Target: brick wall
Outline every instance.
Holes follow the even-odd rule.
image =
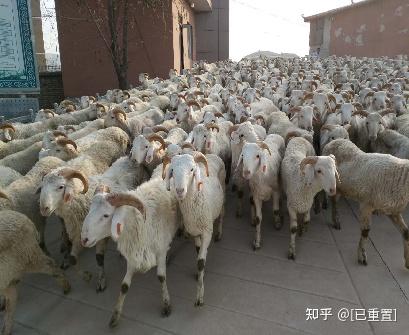
[[[40,108],[53,108],[53,103],[56,102],[58,103],[64,99],[64,92],[63,87],[62,76],[61,72],[39,72],[40,85],[41,91],[40,90],[39,104]]]

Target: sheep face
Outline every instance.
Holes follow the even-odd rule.
[[[102,193],[96,193],[92,200],[88,214],[85,219],[82,227],[81,236],[82,245],[89,248],[94,246],[99,241],[111,235],[111,224],[113,215],[115,211],[115,207],[110,204],[106,199],[106,195],[109,193],[100,192]]]
[[[401,95],[394,95],[391,99],[391,106],[399,116],[407,112],[407,106],[404,97]]]
[[[305,166],[302,172],[304,174],[307,184],[311,184],[315,179],[323,190],[330,196],[334,196],[336,193],[336,185],[337,173],[335,161],[335,156],[316,156],[317,158],[315,163],[305,165]]]
[[[153,152],[154,148],[153,147],[153,143],[148,141],[143,135],[138,135],[134,140],[131,152],[131,159],[139,164],[142,164],[145,160],[150,161],[152,160]]]
[[[379,132],[383,131],[386,127],[385,123],[381,115],[377,113],[370,113],[366,118],[365,124],[368,135],[369,140],[372,141],[376,140]]]
[[[249,103],[253,103],[258,97],[258,93],[256,89],[254,88],[249,88],[244,92],[243,96],[245,100]]]
[[[321,129],[320,140],[320,147],[322,151],[325,146],[325,145],[334,140],[339,139],[349,139],[348,129],[350,128],[349,124],[342,126],[337,125],[333,125],[326,127],[323,129]]]
[[[387,95],[386,97],[386,92],[382,91],[378,91],[380,92],[375,92],[373,95],[372,101],[371,102],[372,108],[374,111],[378,111],[382,110],[386,108],[386,101]]]
[[[51,156],[59,158],[64,161],[67,161],[77,157],[79,153],[78,152],[76,148],[71,144],[68,143],[60,144],[55,141],[50,144],[50,145],[48,149],[42,152],[40,152],[41,156],[40,158],[47,156]],[[58,141],[58,137],[56,140]]]
[[[242,162],[242,177],[248,180],[251,179],[254,175],[259,169],[263,172],[265,172],[266,168],[267,155],[269,154],[264,150],[256,143],[246,143],[243,147],[236,169],[239,169],[240,162]]]
[[[339,113],[341,114],[341,124],[344,125],[349,124],[351,120],[352,116],[352,112],[353,113],[355,109],[353,105],[350,103],[346,103],[342,105],[341,105]]]
[[[187,121],[188,117],[189,119],[190,111],[190,107],[185,103],[180,103],[178,106],[176,116],[176,122],[181,123],[179,122]]]
[[[4,142],[8,142],[12,140],[13,139],[13,135],[14,131],[12,129],[6,128],[0,130],[0,140]]]
[[[184,154],[182,155],[177,155],[173,157],[170,165],[167,171],[166,178],[167,185],[167,189],[170,190],[170,181],[172,178],[174,187],[171,191],[174,191],[177,199],[181,200],[185,199],[189,188],[195,180],[198,185],[202,184],[201,179],[201,174],[199,166],[195,162],[193,156],[189,154]]]
[[[295,114],[291,119],[295,125],[296,125],[302,129],[304,129],[310,131],[314,128],[312,128],[312,123],[314,115],[314,111],[312,107],[310,106],[303,106],[299,111],[295,113]]]
[[[206,141],[207,141],[208,133],[206,127],[202,124],[198,124],[200,125],[195,126],[192,132],[192,137],[191,141],[194,146],[197,150],[202,152],[204,153]]]
[[[90,103],[90,101],[89,96],[82,96],[80,99],[80,104],[82,109],[84,109],[88,107]]]
[[[290,108],[297,107],[297,106],[301,106],[303,103],[303,98],[304,92],[299,90],[294,90],[292,92],[289,104],[290,104]]]

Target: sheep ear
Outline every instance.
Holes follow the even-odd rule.
[[[351,124],[347,124],[343,126],[346,131],[348,132],[351,127]]]
[[[265,151],[263,150],[260,154],[260,167],[261,171],[265,174],[267,171],[267,155]]]
[[[234,174],[235,173],[236,175],[236,172],[237,174],[240,168],[240,166],[242,162],[243,158],[242,154],[240,154],[239,159],[236,166]]]
[[[5,129],[7,130],[4,130],[4,136],[7,141],[11,141],[12,139],[11,135],[10,134],[9,130]]]
[[[313,165],[309,164],[307,164],[304,169],[305,181],[308,186],[311,186],[312,182],[314,178],[314,174],[315,172]]]
[[[67,203],[71,201],[73,197],[71,192],[66,186],[66,189],[64,193],[63,199],[65,203]]]
[[[201,176],[200,168],[199,165],[197,165],[195,170],[194,175],[195,178],[198,191],[200,191],[201,190],[203,186],[203,182]]]
[[[170,166],[169,165],[166,171],[165,178],[166,187],[167,191],[170,191],[170,179],[172,178],[172,174]]]
[[[41,194],[42,186],[40,185],[37,189],[35,193],[36,194]]]
[[[146,154],[145,160],[148,164],[152,162],[153,160],[154,149],[153,145],[150,145],[150,146]]]

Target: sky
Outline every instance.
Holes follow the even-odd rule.
[[[309,24],[303,22],[302,15],[307,16],[351,4],[351,0],[220,0],[224,1],[230,1],[230,25],[229,29],[230,35],[230,58],[236,61],[247,55],[260,50],[276,52],[294,53],[301,56],[309,53]],[[41,0],[42,13],[47,17],[43,20],[43,30],[46,53],[58,53],[58,38],[55,19],[54,0]],[[358,2],[363,0],[354,0]]]

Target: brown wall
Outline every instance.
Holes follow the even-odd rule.
[[[116,76],[107,48],[96,27],[85,8],[79,8],[76,0],[55,0],[56,8],[62,71],[65,96],[93,95],[97,92],[103,94],[107,89],[118,87]],[[172,11],[170,0],[163,12],[158,13],[142,7],[131,15],[133,22],[129,30],[129,64],[128,75],[130,84],[137,85],[139,72],[147,72],[152,76],[168,77],[169,69],[173,67]],[[96,8],[97,0],[86,0],[91,8]],[[109,34],[105,34],[109,39]]]
[[[39,99],[39,108],[53,108],[53,104],[56,102],[58,103],[64,99],[64,92],[63,87],[62,76],[61,72],[40,72],[39,75],[40,85],[41,89]]]
[[[30,3],[32,21],[34,40],[35,38],[35,49],[37,64],[38,67],[41,68],[45,67],[46,63],[44,45],[42,29],[42,22],[41,13],[40,0],[31,0]]]
[[[334,54],[339,56],[346,55],[375,57],[382,56],[395,56],[399,54],[409,54],[409,5],[408,0],[386,0],[382,1],[374,1],[362,6],[358,7],[335,14],[331,20],[330,41],[330,54]]]
[[[214,9],[210,12],[196,13],[196,26],[197,48],[197,60],[204,59],[210,62],[214,62],[220,60],[224,60],[229,58],[229,0],[212,0],[212,7]]]

